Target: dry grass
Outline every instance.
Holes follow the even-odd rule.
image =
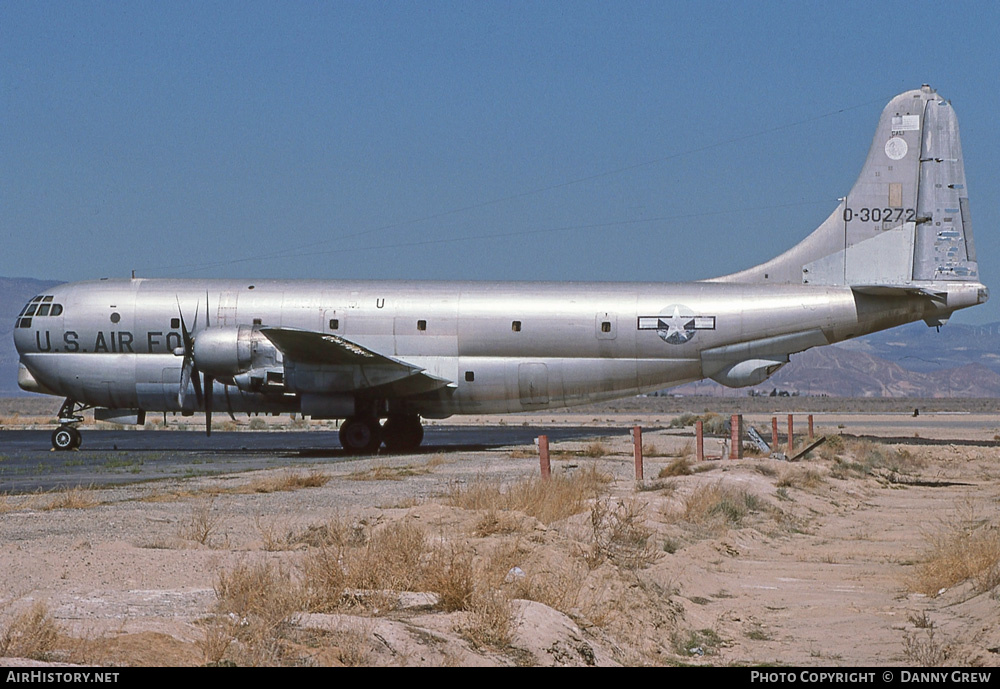
[[[925,534],[927,546],[913,574],[905,582],[911,590],[934,597],[943,590],[969,580],[977,593],[983,593],[993,590],[1000,582],[1000,530],[997,525],[979,516],[974,505],[967,503],[959,506],[953,516]]]
[[[438,595],[438,608],[449,612],[469,609],[476,591],[477,578],[474,566],[474,553],[470,548],[452,544],[448,545],[442,544],[433,550],[431,560],[434,566],[427,568],[423,578],[423,584],[426,589]]]
[[[343,478],[350,480],[358,481],[401,480],[410,477],[428,474],[436,467],[447,461],[440,455],[436,455],[423,464],[410,464],[402,466],[379,465],[370,469],[352,472]]]
[[[469,609],[470,615],[469,624],[462,630],[468,639],[476,645],[497,648],[504,648],[510,645],[516,625],[514,617],[512,600],[504,591],[493,589],[476,592],[472,598]]]
[[[474,527],[473,533],[476,537],[483,538],[497,534],[504,535],[508,535],[520,532],[522,528],[521,522],[517,516],[505,511],[499,511],[495,509],[489,509],[483,514]]]
[[[102,502],[96,499],[93,489],[79,487],[75,487],[67,490],[51,493],[51,498],[43,504],[39,505],[38,509],[46,510],[65,509],[86,509],[100,505]]]
[[[728,419],[716,413],[709,412],[701,415],[686,413],[672,419],[669,425],[670,428],[682,428],[695,425],[700,420],[703,424],[703,432],[708,435],[722,435],[726,433],[725,426]]]
[[[822,473],[815,469],[803,467],[790,467],[782,470],[779,475],[776,485],[777,488],[788,488],[793,487],[803,489],[813,489],[823,484],[824,480]]]
[[[906,658],[916,667],[938,667],[946,665],[951,655],[951,647],[935,639],[935,629],[928,629],[922,632],[905,632],[903,638],[903,651]]]
[[[211,539],[223,519],[221,513],[214,509],[214,500],[203,500],[192,505],[188,515],[180,524],[178,528],[178,538],[193,541],[202,545],[211,545]]]
[[[282,491],[291,491],[305,488],[320,487],[329,482],[331,478],[329,474],[317,470],[313,470],[305,474],[292,471],[286,471],[273,475],[258,478],[251,482],[229,491],[233,493],[270,493]]]
[[[601,441],[596,441],[588,444],[580,453],[583,456],[596,459],[606,457],[610,452],[606,446]]]
[[[590,519],[592,537],[589,551],[584,558],[592,570],[607,560],[625,569],[639,569],[653,564],[660,555],[651,544],[652,530],[645,525],[644,520],[645,505],[635,500],[624,501],[611,498],[605,498],[592,503]]]
[[[548,481],[530,477],[508,485],[491,481],[479,480],[464,487],[456,486],[446,498],[447,504],[467,510],[498,511],[517,511],[535,517],[547,525],[586,510],[590,500],[598,497],[611,478],[592,467],[568,475],[552,476]]]
[[[702,486],[685,499],[681,520],[693,525],[708,528],[714,531],[723,531],[732,527],[740,527],[749,515],[772,510],[766,502],[747,490],[725,485],[719,482]]]
[[[665,467],[661,469],[658,474],[658,478],[665,478],[679,476],[684,476],[692,474],[691,463],[686,457],[682,457],[675,460]]]
[[[0,657],[19,657],[43,661],[51,659],[52,654],[55,649],[60,632],[60,628],[50,614],[46,605],[37,601],[31,608],[14,616],[11,620],[0,632]]]
[[[220,660],[224,655],[239,665],[255,666],[281,664],[288,659],[288,650],[285,642],[292,615],[299,610],[300,588],[287,569],[279,565],[266,562],[238,564],[233,570],[219,574],[215,588],[217,599],[217,611],[221,616],[214,619],[206,632],[202,647],[207,659]]]
[[[911,474],[926,466],[926,460],[920,453],[904,448],[896,448],[869,440],[861,439],[849,439],[845,440],[841,438],[840,449],[829,448],[822,456],[831,458],[835,461],[830,473],[833,477],[843,479],[851,476],[864,477],[886,471],[897,474]]]

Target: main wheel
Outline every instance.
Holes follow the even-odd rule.
[[[65,451],[78,448],[82,441],[82,437],[79,431],[71,426],[64,425],[56,429],[52,434],[51,438],[53,449],[60,451]]]
[[[373,417],[352,417],[344,420],[339,432],[339,437],[342,447],[347,453],[356,455],[377,453],[382,441],[381,427],[377,419]]]
[[[419,447],[423,439],[424,431],[418,415],[411,415],[389,416],[382,429],[385,446],[389,452],[398,453],[412,452]]]

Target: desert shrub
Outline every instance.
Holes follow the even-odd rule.
[[[288,570],[281,566],[266,562],[249,563],[245,562],[228,571],[221,572],[217,577],[215,588],[217,598],[216,611],[220,614],[211,621],[202,644],[205,655],[225,656],[238,664],[255,666],[280,664],[287,659],[287,639],[292,615],[301,608],[301,589]]]
[[[443,544],[435,548],[431,557],[432,566],[428,567],[423,578],[423,587],[438,595],[438,607],[446,611],[467,610],[471,604],[476,587],[476,576],[473,564],[473,553],[470,549],[461,547],[454,544],[448,545]]]
[[[1000,529],[994,524],[980,517],[973,505],[967,503],[960,506],[951,518],[938,524],[935,528],[923,534],[927,543],[920,562],[906,582],[911,590],[935,597],[941,590],[967,581],[971,582],[974,590],[981,593],[994,589],[1000,582]]]
[[[548,480],[531,477],[506,485],[501,483],[482,480],[476,481],[466,486],[455,486],[445,500],[449,504],[463,509],[488,511],[507,510],[519,511],[548,524],[584,511],[588,508],[590,500],[598,496],[611,478],[592,467],[566,475],[554,475]]]
[[[658,558],[659,554],[651,543],[652,530],[645,525],[643,516],[641,503],[634,500],[624,501],[609,498],[605,498],[592,503],[590,519],[592,534],[590,550],[586,557],[588,565],[593,568],[608,560],[626,569],[637,569],[650,565]]]
[[[683,414],[671,420],[669,427],[674,428],[682,428],[690,426],[694,426],[696,422],[702,421],[703,425],[703,433],[711,435],[722,435],[726,433],[725,425],[728,419],[718,414],[710,412],[701,415],[689,413]]]
[[[675,460],[665,467],[661,469],[658,474],[658,478],[663,478],[688,475],[692,474],[691,465],[690,461],[685,457]]]
[[[345,554],[349,585],[356,588],[400,591],[413,589],[419,580],[423,558],[429,549],[425,535],[420,528],[410,523],[403,522],[388,525],[374,532],[366,544]]]
[[[859,439],[844,442],[843,448],[834,458],[834,466],[830,473],[837,478],[845,478],[852,475],[862,477],[871,475],[880,469],[903,474],[910,473],[926,465],[925,459],[920,455],[905,448],[896,448],[869,440]]]
[[[699,487],[685,500],[682,519],[690,524],[715,528],[740,527],[747,516],[771,509],[765,501],[745,489],[725,485],[718,482]]]
[[[29,609],[14,616],[0,632],[0,657],[17,657],[45,661],[50,659],[56,645],[60,629],[44,603],[36,602]]]

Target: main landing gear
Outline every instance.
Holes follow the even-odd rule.
[[[339,434],[341,444],[347,454],[358,455],[375,454],[384,441],[387,450],[392,453],[402,453],[414,451],[419,447],[423,439],[424,432],[418,415],[414,414],[390,415],[382,426],[375,417],[349,417],[342,423]]]
[[[53,449],[57,451],[66,451],[79,448],[82,442],[82,435],[76,427],[83,419],[79,414],[91,406],[81,404],[68,397],[59,410],[58,415],[60,426],[52,433],[51,440]]]

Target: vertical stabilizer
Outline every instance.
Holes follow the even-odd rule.
[[[846,197],[824,223],[800,243],[774,259],[747,270],[714,279],[718,282],[809,284],[859,286],[920,287],[934,281],[978,281],[962,155],[957,120],[950,103],[926,85],[921,88],[895,96],[884,109],[861,174]]]

